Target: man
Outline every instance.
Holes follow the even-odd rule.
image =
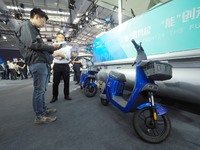
[[[6,79],[6,70],[4,62],[0,62],[0,72],[2,79]]]
[[[53,54],[54,59],[53,60],[54,65],[53,66],[53,96],[51,101],[49,102],[52,103],[58,100],[58,91],[59,85],[61,78],[61,76],[64,81],[64,99],[68,100],[72,100],[71,99],[69,96],[69,89],[70,71],[69,63],[70,55],[70,51],[71,47],[66,45],[65,40],[65,36],[63,33],[59,32],[56,37],[56,42],[62,42],[62,48],[61,48],[55,52]]]
[[[80,69],[82,64],[81,63],[81,59],[78,55],[78,52],[77,51],[73,51],[72,54],[72,59],[71,63],[73,64],[73,67],[75,78],[77,82],[74,84],[79,84],[80,82],[80,76],[81,72]]]
[[[15,65],[12,60],[8,60],[7,63],[9,72],[11,76],[11,80],[16,80],[17,78],[17,69]]]
[[[49,70],[50,56],[55,50],[59,49],[60,45],[56,44],[52,46],[45,44],[44,43],[42,39],[38,28],[44,27],[44,23],[48,20],[48,17],[44,11],[43,11],[39,8],[33,8],[30,13],[30,20],[24,22],[20,25],[17,28],[15,33],[18,40],[18,43],[20,52],[29,68],[33,76],[33,82],[34,88],[32,101],[33,103],[33,108],[36,116],[34,122],[37,124],[49,123],[54,121],[58,118],[49,116],[47,116],[51,113],[55,112],[57,110],[55,109],[48,109],[45,104],[45,93],[47,85],[48,79]]]
[[[25,79],[23,78],[27,79],[28,77],[27,78],[27,73],[25,67],[26,69],[26,65],[24,61],[23,61],[20,57],[16,63],[18,69],[20,73],[21,80]]]

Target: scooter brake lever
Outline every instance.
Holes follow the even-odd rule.
[[[132,67],[136,64],[136,60],[132,65]]]

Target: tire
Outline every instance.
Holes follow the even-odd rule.
[[[97,91],[97,86],[94,86],[94,87],[90,85],[87,85],[84,89],[84,94],[88,97],[92,97],[96,95]]]
[[[101,104],[105,106],[107,106],[109,103],[109,101],[105,99],[101,98]]]
[[[133,117],[133,126],[135,130],[135,131],[141,139],[147,142],[152,143],[159,143],[163,141],[169,136],[171,129],[171,124],[170,120],[166,114],[159,116],[157,114],[157,120],[155,121],[152,116],[151,109],[149,106],[148,108],[144,108],[136,111]]]

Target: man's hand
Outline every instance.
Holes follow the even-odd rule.
[[[58,50],[60,48],[60,44],[53,44],[54,50]]]
[[[63,54],[58,55],[62,58],[60,59],[64,59],[65,57],[65,55]]]
[[[65,56],[64,54],[59,54],[61,53],[54,52],[53,55],[55,57],[61,57],[62,60],[63,58],[64,60]]]

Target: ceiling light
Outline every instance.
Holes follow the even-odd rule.
[[[81,18],[77,18],[79,17],[75,18],[73,22],[74,24],[78,23]]]
[[[96,38],[101,36],[107,32],[101,32],[100,34],[96,35]]]
[[[6,36],[2,36],[2,37],[5,41],[7,38]]]
[[[78,13],[77,16],[78,17],[82,16],[82,14]]]
[[[54,30],[55,31],[57,32],[60,31],[60,27],[55,27]]]
[[[97,18],[95,18],[94,21],[99,23],[103,22],[101,21]]]
[[[93,25],[97,25],[98,23],[94,21],[93,21],[89,24]]]
[[[7,22],[5,21],[2,22],[5,24],[7,24]]]
[[[98,28],[102,28],[102,25],[97,25],[94,27]]]

